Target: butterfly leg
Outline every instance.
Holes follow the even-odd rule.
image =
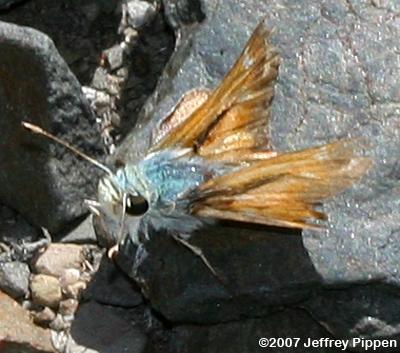
[[[171,233],[174,240],[183,245],[191,251],[203,261],[203,262],[210,271],[219,281],[223,282],[222,280],[216,271],[210,263],[200,248],[196,246],[191,244],[181,236],[175,233]]]
[[[107,255],[108,259],[112,259],[118,254],[119,250],[119,244],[115,244],[115,245],[108,249],[107,251]]]

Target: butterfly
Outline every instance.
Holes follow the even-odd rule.
[[[165,230],[177,240],[200,256],[211,271],[216,272],[199,249],[190,244],[188,240],[193,232],[218,220],[226,220],[289,228],[314,229],[322,226],[316,221],[325,220],[327,216],[316,207],[323,201],[341,192],[359,180],[371,166],[371,160],[357,155],[360,144],[360,139],[346,139],[299,151],[280,153],[272,150],[268,137],[268,123],[274,91],[274,83],[278,75],[280,60],[278,52],[269,42],[270,33],[264,21],[257,26],[238,59],[217,88],[213,90],[193,90],[184,95],[171,114],[165,117],[152,131],[152,146],[146,155],[136,163],[123,166],[114,172],[96,161],[94,162],[108,174],[98,182],[98,201],[87,202],[89,207],[119,243],[126,233],[138,244],[152,231]],[[25,127],[35,130],[28,122]]]

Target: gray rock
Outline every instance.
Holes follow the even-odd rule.
[[[84,299],[93,300],[101,304],[124,307],[134,307],[142,303],[143,299],[139,289],[131,279],[127,278],[125,274],[110,261],[107,256],[103,256],[100,266],[98,270],[92,279],[87,289],[84,294]]]
[[[143,352],[146,342],[146,338],[140,330],[133,326],[129,318],[129,314],[127,310],[105,306],[93,302],[89,302],[81,305],[77,311],[76,318],[71,327],[71,335],[76,342],[81,345],[95,350],[102,353],[111,353],[132,352],[139,353]]]
[[[304,304],[304,306],[322,326],[326,327],[334,336],[343,339],[352,339],[355,337],[363,337],[373,339],[378,339],[387,338],[396,339],[398,348],[400,344],[400,314],[397,309],[399,305],[399,298],[397,294],[397,290],[388,285],[371,284],[367,285],[360,285],[345,289],[331,289],[323,292],[317,297]],[[382,350],[397,352],[399,348],[389,350]]]
[[[366,152],[374,161],[374,167],[360,183],[340,196],[324,204],[324,209],[329,217],[329,226],[325,233],[303,232],[304,244],[318,272],[326,283],[353,283],[358,281],[369,282],[380,281],[397,285],[400,281],[399,247],[397,234],[400,217],[400,200],[398,196],[399,174],[398,156],[400,151],[399,126],[395,123],[399,116],[399,95],[395,92],[400,73],[392,66],[400,60],[400,56],[396,48],[399,44],[397,39],[400,31],[388,15],[395,7],[395,2],[388,2],[381,8],[357,0],[351,3],[330,1],[322,3],[309,1],[296,11],[296,25],[285,29],[275,21],[286,18],[288,13],[281,14],[271,23],[277,27],[276,40],[284,59],[282,64],[273,107],[274,111],[271,127],[271,134],[274,144],[280,149],[295,149],[349,136],[365,136],[370,140],[370,146]]]
[[[96,235],[94,231],[92,220],[92,216],[90,215],[81,223],[67,234],[63,236],[60,242],[65,243],[85,244],[96,243],[97,241]]]
[[[92,82],[92,86],[97,89],[105,92],[113,96],[117,95],[120,92],[123,81],[122,79],[108,73],[106,69],[102,67],[98,67],[95,71]]]
[[[143,157],[151,143],[151,131],[188,90],[199,87],[215,87],[233,63],[257,23],[265,16],[270,27],[275,29],[272,40],[283,57],[273,103],[270,133],[273,146],[280,151],[288,151],[321,144],[344,137],[365,136],[372,142],[365,152],[374,160],[374,167],[356,186],[323,205],[329,218],[327,230],[319,232],[303,231],[304,252],[297,238],[282,234],[272,242],[273,236],[260,232],[258,236],[262,240],[254,240],[252,230],[238,230],[249,243],[248,248],[240,255],[240,247],[229,233],[213,237],[206,232],[194,240],[205,252],[212,264],[226,276],[232,285],[241,288],[253,278],[252,293],[259,293],[267,287],[264,298],[246,296],[245,306],[247,315],[254,315],[250,302],[257,303],[258,315],[264,315],[265,306],[300,300],[303,288],[318,288],[317,279],[325,285],[355,285],[359,283],[380,282],[396,288],[400,281],[398,226],[400,221],[399,172],[400,139],[398,83],[400,76],[397,66],[400,59],[398,18],[394,15],[399,9],[396,1],[389,1],[379,6],[361,1],[276,1],[261,2],[256,0],[202,1],[201,7],[206,19],[202,24],[186,26],[179,9],[188,7],[189,1],[164,1],[170,23],[176,23],[179,43],[155,93],[142,111],[135,130],[126,139],[115,157],[130,164]],[[205,273],[192,255],[163,240],[153,238],[135,258],[126,241],[126,253],[133,263],[123,268],[138,280],[153,305],[170,319],[203,320],[206,312],[217,321],[231,316],[217,296],[223,297],[223,288],[211,284],[212,278],[204,279]],[[375,310],[387,311],[397,306],[392,296],[389,300],[379,300],[364,312],[347,311],[347,315],[356,315],[357,322],[367,316],[380,320]],[[326,296],[332,303],[331,310],[325,312],[327,322],[335,322],[337,298]],[[274,288],[281,289],[280,302],[272,300]],[[393,325],[397,328],[398,318],[394,318],[394,323],[386,324],[388,333]],[[238,270],[232,277],[227,264]],[[379,298],[387,297],[382,291],[376,291]],[[379,332],[377,326],[368,336],[373,336]],[[233,294],[233,301],[243,297]],[[288,243],[279,248],[279,241]],[[270,256],[280,250],[279,256]],[[174,301],[178,296],[180,303]]]
[[[120,44],[117,44],[112,47],[108,49],[103,52],[107,59],[107,63],[111,71],[114,71],[119,68],[122,67],[123,63],[123,57],[124,53],[123,49]]]
[[[0,50],[2,54],[0,58],[0,128],[2,135],[0,154],[0,164],[2,165],[0,199],[3,203],[17,210],[36,226],[43,226],[54,232],[64,229],[87,211],[82,206],[82,199],[93,197],[98,171],[63,148],[55,145],[42,136],[34,136],[21,128],[21,120],[26,120],[39,125],[88,153],[97,157],[101,154],[98,134],[94,128],[95,118],[86,100],[81,92],[81,88],[78,82],[56,50],[53,43],[46,35],[33,29],[0,22]]]
[[[24,263],[15,261],[11,262],[0,263],[0,289],[15,299],[18,299],[25,296],[28,292],[29,288],[29,281],[30,271],[28,266]]]

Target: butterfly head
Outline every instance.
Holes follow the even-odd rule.
[[[135,223],[145,214],[148,209],[148,200],[143,196],[144,192],[138,183],[127,177],[126,168],[120,168],[115,173],[107,175],[100,180],[98,186],[98,201],[87,200],[86,204],[94,216],[96,228],[101,232],[106,240],[107,245],[113,245],[118,242],[121,238],[128,230],[131,222]]]

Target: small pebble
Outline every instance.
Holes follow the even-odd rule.
[[[73,321],[75,317],[73,314],[69,314],[71,315],[65,315],[64,314],[63,319],[65,326],[71,327],[69,326],[71,326]]]
[[[60,284],[62,288],[64,288],[75,283],[79,281],[81,275],[79,270],[77,269],[65,269],[59,279]]]
[[[147,24],[151,23],[154,19],[157,13],[155,6],[150,3],[146,1],[136,0],[128,1],[123,8],[123,18],[124,16],[123,22],[125,19],[127,25],[135,28],[139,28]]]
[[[60,302],[59,311],[59,313],[65,316],[66,315],[73,315],[76,311],[78,307],[79,303],[76,299],[69,298],[71,299],[67,299]]]
[[[33,276],[30,286],[31,288],[32,298],[33,302],[40,305],[47,306],[53,308],[57,308],[62,298],[62,294],[60,285],[58,279],[54,277],[42,274]]]
[[[130,27],[129,27],[125,29],[123,33],[124,35],[124,41],[128,44],[132,44],[136,43],[137,40],[139,36],[137,31],[134,29]]]
[[[15,299],[21,298],[27,294],[29,287],[29,280],[30,272],[29,268],[27,264],[20,262],[14,261],[12,262],[8,262],[0,263],[0,289]]]
[[[42,311],[38,312],[33,312],[33,314],[32,315],[35,323],[44,326],[48,326],[50,322],[52,322],[56,317],[56,315],[53,310],[52,311],[49,307],[45,307]]]
[[[103,54],[107,57],[108,67],[109,65],[109,70],[113,71],[119,68],[123,65],[123,50],[120,45],[117,44],[110,48],[104,51]]]
[[[78,299],[83,291],[84,290],[85,290],[87,286],[85,282],[81,281],[79,281],[74,284],[67,286],[64,290],[65,295],[69,298],[76,299]]]
[[[80,280],[87,283],[91,281],[92,277],[89,273],[85,272],[83,272],[80,277]]]
[[[55,331],[62,331],[69,327],[68,326],[64,321],[64,320],[61,314],[57,314],[55,319],[49,324],[49,328],[50,328]]]
[[[81,269],[84,258],[83,253],[83,246],[78,245],[74,244],[68,244],[54,243],[49,245],[43,253],[39,255],[34,264],[34,268],[37,273],[49,275],[53,276],[58,277],[62,276],[65,269],[72,268],[77,269]]]
[[[31,310],[32,306],[33,306],[31,301],[29,300],[23,300],[21,304],[22,307],[26,310]]]

